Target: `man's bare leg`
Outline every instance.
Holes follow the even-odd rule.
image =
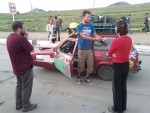
[[[80,84],[81,82],[81,74],[82,73],[78,72],[77,84]]]
[[[92,84],[92,83],[89,78],[90,76],[90,74],[88,70],[86,70],[86,74],[85,81],[86,82],[90,84]]]
[[[86,70],[86,79],[89,78],[90,74],[89,71]]]

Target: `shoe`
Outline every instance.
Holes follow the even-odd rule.
[[[86,83],[91,84],[93,83],[89,80],[91,79],[86,78],[85,81]]]
[[[79,77],[77,80],[77,84],[81,85],[79,84],[81,84],[81,79]]]
[[[122,112],[115,112],[113,106],[109,106],[108,109],[109,112],[114,113],[124,113]]]
[[[37,104],[31,104],[31,106],[27,108],[23,108],[22,111],[23,112],[25,112],[36,109],[37,108]]]
[[[18,106],[20,105],[16,106],[16,110],[20,110],[22,107],[23,106]]]

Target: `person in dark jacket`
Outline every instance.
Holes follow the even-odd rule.
[[[114,105],[108,107],[108,110],[113,113],[122,113],[126,110],[127,98],[127,85],[126,85],[129,69],[129,56],[132,46],[132,42],[131,37],[130,37],[127,35],[128,31],[128,27],[126,21],[122,20],[121,20],[117,22],[116,31],[117,35],[118,33],[118,38],[114,39],[111,45],[110,49],[108,53],[108,56],[113,57],[113,64],[114,74],[112,78],[113,84],[113,101]]]
[[[37,104],[31,104],[30,102],[31,92],[32,94],[33,78],[34,74],[33,73],[33,62],[32,57],[30,53],[31,52],[32,52],[34,48],[33,47],[29,42],[27,39],[27,36],[29,35],[24,35],[25,33],[25,28],[24,24],[20,21],[15,21],[12,25],[12,27],[13,33],[10,34],[7,39],[7,49],[9,54],[13,69],[13,73],[15,74],[17,79],[16,94],[16,110],[20,110],[22,107],[22,111],[25,112],[35,109],[37,106]]]
[[[146,13],[145,16],[144,21],[145,27],[141,30],[144,31],[149,32],[149,25],[148,14],[150,13]]]
[[[131,24],[131,15],[128,15],[127,20],[128,29],[128,33],[131,34],[130,26]]]
[[[57,17],[55,17],[54,22],[54,27],[55,25],[54,31],[56,31],[57,35],[57,41],[60,41],[60,25]]]

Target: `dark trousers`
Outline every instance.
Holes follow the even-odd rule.
[[[129,35],[131,32],[130,28],[130,24],[128,24],[128,31]]]
[[[126,84],[127,78],[129,71],[129,62],[125,62],[127,63],[113,63],[114,74],[113,79],[113,94],[114,110],[116,112],[121,112],[125,110],[126,110],[127,98],[127,86]]]
[[[149,25],[150,24],[146,23],[144,28],[141,30],[144,31],[149,32]]]
[[[57,41],[60,41],[60,28],[58,27],[56,27],[57,39],[58,37]]]
[[[17,79],[16,94],[16,106],[22,106],[22,108],[27,108],[31,105],[30,100],[31,95],[32,91],[33,81],[33,69],[31,69],[27,70],[23,75],[17,75]]]

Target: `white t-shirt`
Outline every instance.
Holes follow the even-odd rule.
[[[47,24],[46,28],[46,32],[47,31],[53,32],[54,30],[54,25],[52,24]]]

